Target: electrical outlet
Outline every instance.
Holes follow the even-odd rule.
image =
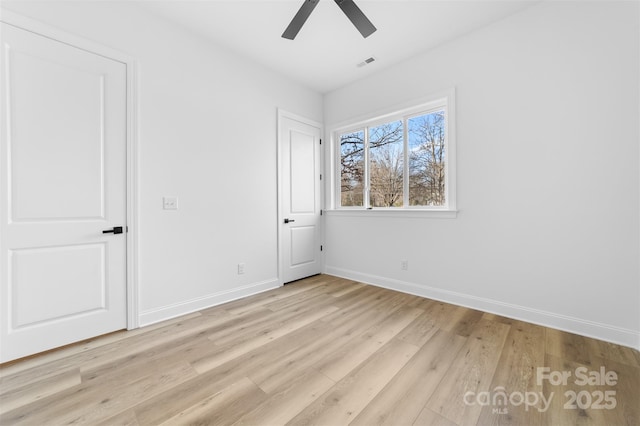
[[[178,208],[178,201],[177,197],[163,197],[163,209],[166,210],[177,210]]]
[[[243,263],[239,263],[237,266],[237,274],[239,275],[244,274],[245,270],[245,264]]]
[[[408,260],[401,260],[400,265],[401,263],[401,270],[408,270]]]

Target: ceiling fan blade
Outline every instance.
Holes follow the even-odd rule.
[[[296,36],[314,9],[318,5],[319,0],[305,0],[304,2],[286,29],[282,35],[282,37],[288,39],[293,40]]]
[[[353,0],[335,0],[336,3],[359,31],[363,37],[367,37],[377,30],[376,28],[360,9],[354,2]]]

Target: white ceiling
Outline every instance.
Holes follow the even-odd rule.
[[[285,75],[321,93],[329,92],[381,69],[400,62],[445,42],[522,10],[536,2],[524,0],[355,0],[357,4],[379,30],[365,40],[347,18],[333,0],[321,0],[294,41],[280,37],[304,0],[155,0],[139,2],[140,6],[151,12],[187,27],[219,45],[251,59]],[[372,56],[376,58],[375,63],[357,68],[358,63]]]

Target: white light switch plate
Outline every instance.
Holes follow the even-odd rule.
[[[178,201],[177,197],[163,197],[163,209],[166,210],[177,210],[178,208]]]

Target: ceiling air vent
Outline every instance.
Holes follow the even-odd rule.
[[[376,60],[375,57],[370,57],[357,64],[357,67],[364,67],[364,66],[369,64],[375,61]]]

